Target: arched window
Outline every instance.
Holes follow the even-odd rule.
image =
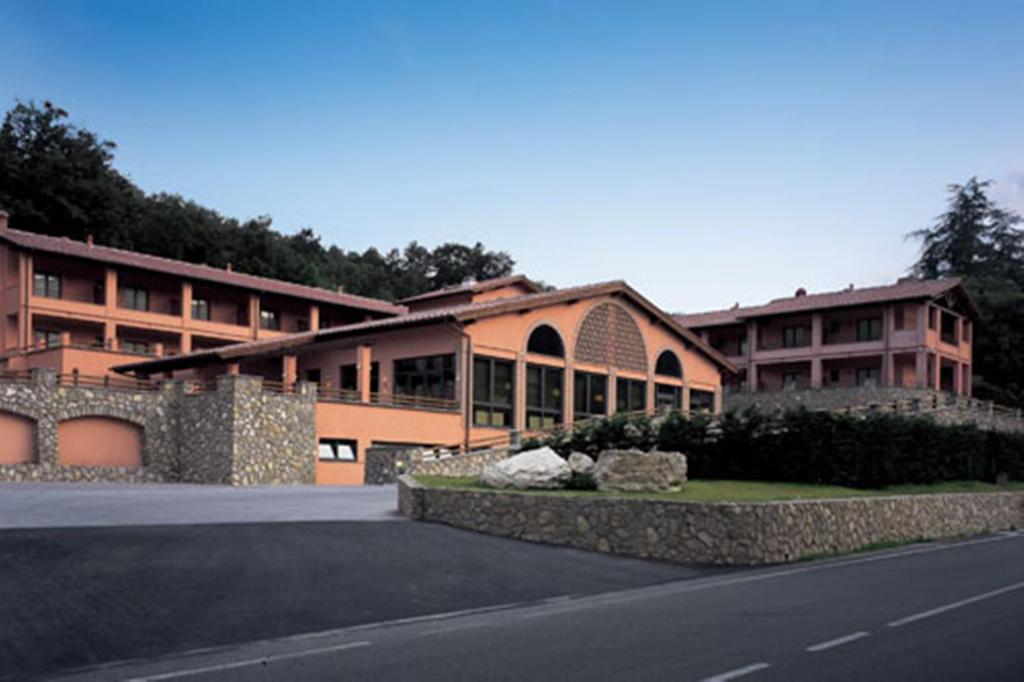
[[[531,334],[528,341],[527,348],[528,352],[546,355],[556,357],[564,357],[564,347],[560,336],[556,330],[550,326],[546,325],[541,325],[534,330]]]
[[[681,362],[676,354],[670,350],[666,350],[659,355],[656,363],[655,374],[663,376],[668,376],[682,378],[683,375]]]

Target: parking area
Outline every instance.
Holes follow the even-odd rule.
[[[395,486],[305,486],[293,485],[241,487],[207,485],[159,484],[0,483],[0,528],[58,528],[92,526],[117,526],[324,521],[399,521]]]

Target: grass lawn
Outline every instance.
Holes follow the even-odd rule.
[[[594,491],[545,490],[518,491],[524,494],[551,494],[565,496],[585,495],[615,497],[632,497],[697,502],[750,502],[878,496],[891,495],[978,492],[1003,492],[1024,490],[1024,482],[1012,482],[1004,486],[976,481],[956,481],[939,483],[931,485],[908,485],[879,489],[857,489],[838,486],[729,480],[690,480],[684,486],[682,491],[675,493],[606,493]],[[444,487],[471,490],[491,490],[481,486],[477,477],[457,478],[434,476],[415,476],[421,484],[432,487]]]

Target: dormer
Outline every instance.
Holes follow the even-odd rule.
[[[521,296],[539,292],[540,288],[523,274],[478,281],[469,277],[458,285],[446,287],[430,292],[402,299],[399,303],[408,307],[410,313],[440,308]]]

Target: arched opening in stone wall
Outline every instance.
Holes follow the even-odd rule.
[[[557,357],[565,357],[564,346],[560,335],[554,328],[548,325],[539,325],[530,335],[527,345],[528,352]]]
[[[659,356],[656,363],[655,374],[663,376],[682,378],[683,374],[682,365],[677,354],[670,350],[665,350]]]
[[[642,332],[633,317],[620,305],[613,303],[600,303],[588,312],[579,329],[574,356],[577,361],[585,362],[641,372],[646,372],[648,367],[645,342]]]
[[[31,418],[5,411],[0,411],[0,464],[19,464],[30,463],[34,461],[35,423]]]
[[[89,416],[62,421],[58,426],[58,463],[63,466],[118,467],[138,468],[143,465],[142,449],[143,439],[143,431],[141,427],[128,421],[109,417]]]

